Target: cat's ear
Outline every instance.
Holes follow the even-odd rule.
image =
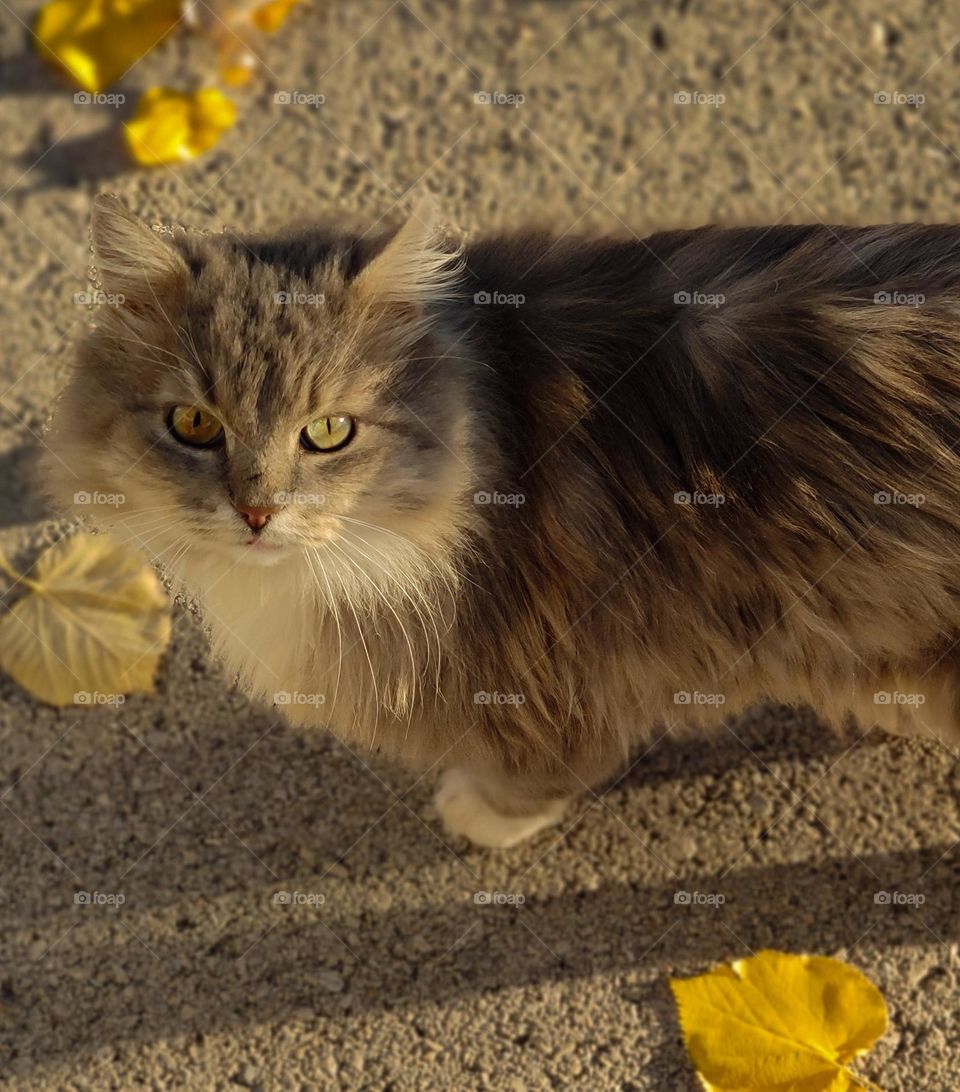
[[[419,200],[400,229],[360,273],[354,281],[354,290],[366,301],[408,306],[419,311],[427,304],[455,297],[462,266],[460,253],[445,246],[438,224],[438,213],[435,201],[430,196]]]
[[[149,309],[158,305],[184,282],[188,274],[186,262],[173,246],[164,240],[130,212],[120,199],[113,195],[103,194],[94,199],[91,230],[95,265],[105,293],[115,296],[122,305],[136,309]]]

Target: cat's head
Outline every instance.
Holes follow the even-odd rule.
[[[97,525],[139,545],[173,568],[199,558],[227,567],[262,566],[317,554],[345,584],[358,568],[379,577],[404,579],[403,568],[417,559],[431,563],[455,542],[467,521],[476,441],[467,407],[467,350],[442,320],[443,304],[458,293],[458,256],[439,240],[430,209],[420,204],[399,231],[375,239],[320,229],[283,240],[241,239],[234,235],[158,234],[134,217],[118,199],[104,196],[94,202],[92,250],[104,297],[67,389],[57,405],[49,436],[47,470],[59,499]]]

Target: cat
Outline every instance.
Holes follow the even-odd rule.
[[[95,199],[91,235],[103,302],[51,420],[47,476],[68,509],[76,492],[122,494],[125,503],[92,512],[100,527],[143,548],[200,604],[215,653],[251,696],[281,705],[293,724],[330,728],[351,747],[382,752],[421,771],[444,768],[435,802],[446,830],[482,846],[509,847],[562,820],[570,799],[614,775],[639,744],[680,723],[717,727],[724,717],[764,698],[812,705],[826,718],[957,738],[960,666],[960,228],[952,226],[786,226],[668,231],[645,238],[578,237],[534,229],[452,242],[429,203],[419,204],[399,228],[375,233],[328,225],[268,238],[151,230],[112,195]]]

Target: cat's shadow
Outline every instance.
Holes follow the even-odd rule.
[[[41,444],[39,439],[29,439],[24,443],[0,454],[0,529],[34,523],[53,518],[52,508],[43,496],[39,481],[38,458]]]
[[[16,187],[24,195],[54,187],[74,187],[88,184],[100,186],[136,169],[124,147],[121,130],[122,122],[130,117],[140,93],[138,89],[123,88],[124,102],[119,106],[77,103],[75,98],[80,92],[66,77],[41,60],[34,50],[26,48],[23,53],[5,60],[0,69],[0,96],[46,96],[70,102],[74,111],[94,112],[101,123],[95,131],[73,136],[69,127],[63,132],[39,116],[33,136],[17,159],[21,175]]]
[[[42,714],[10,682],[0,682],[0,699],[25,711],[16,729],[32,740],[22,764],[4,771],[2,867],[4,921],[0,1032],[22,1077],[46,1060],[77,1065],[107,1045],[234,1032],[289,1019],[338,1022],[358,1013],[484,997],[506,989],[610,976],[624,1011],[655,1025],[679,1072],[687,1072],[665,978],[765,946],[830,953],[856,945],[869,928],[872,946],[935,945],[960,939],[957,858],[947,843],[922,851],[847,853],[838,842],[814,860],[741,864],[732,878],[692,864],[671,876],[646,864],[635,877],[615,855],[619,821],[599,808],[580,823],[551,863],[552,835],[508,854],[449,846],[428,811],[432,785],[350,752],[328,738],[307,738],[241,698],[209,666],[202,637],[190,614],[179,611],[172,654],[155,696],[100,710]],[[664,741],[633,769],[616,792],[648,795],[652,804],[695,780],[775,763],[783,741],[749,715],[717,746]],[[809,717],[790,721],[790,755],[813,761],[844,745]],[[928,892],[924,908],[878,906],[874,894],[885,887]],[[728,895],[725,906],[683,903],[683,892],[720,892]],[[582,883],[578,863],[590,859],[599,879]],[[597,850],[597,837],[612,838],[609,861]],[[480,894],[525,894],[523,903]]]

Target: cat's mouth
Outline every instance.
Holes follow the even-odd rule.
[[[274,552],[283,550],[285,548],[283,543],[268,541],[260,537],[252,536],[244,542],[244,549],[249,552]]]

